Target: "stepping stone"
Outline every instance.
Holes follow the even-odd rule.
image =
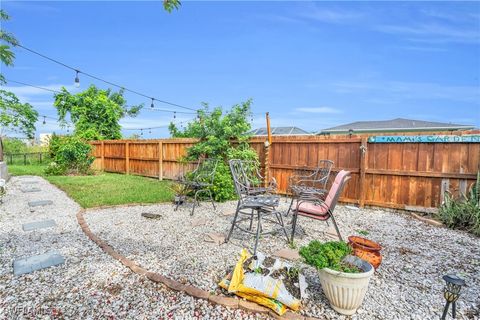
[[[288,260],[299,260],[300,258],[300,256],[297,250],[295,250],[287,248],[283,248],[273,253],[273,256]]]
[[[30,188],[28,189],[22,189],[23,194],[24,193],[38,192],[42,191],[38,188]]]
[[[22,227],[24,231],[30,231],[38,229],[51,227],[56,226],[56,224],[54,220],[43,220],[45,221],[40,221],[23,224]]]
[[[331,240],[337,241],[339,240],[338,235],[336,231],[333,227],[328,227],[327,230],[324,231],[324,235],[328,238],[333,239]]]
[[[159,214],[149,213],[143,212],[145,213],[141,213],[141,217],[142,216],[146,218],[153,219],[160,219],[162,216]]]
[[[32,256],[27,258],[18,259],[13,262],[14,275],[19,275],[33,272],[34,271],[62,264],[66,261],[57,251],[51,251],[44,254]]]
[[[53,201],[51,200],[40,200],[38,201],[32,201],[28,202],[28,204],[30,207],[34,207],[41,206],[49,205],[53,204]]]
[[[38,184],[38,181],[22,181],[22,184],[26,185],[33,184]]]
[[[195,219],[191,221],[191,226],[194,227],[205,225],[207,223],[207,219],[203,218],[197,218],[199,219]]]
[[[206,243],[207,242],[211,242],[215,243],[219,245],[223,244],[225,241],[225,235],[220,233],[208,233],[205,238]]]

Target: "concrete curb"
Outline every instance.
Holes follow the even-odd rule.
[[[304,320],[321,320],[317,318],[306,317],[288,310],[283,316],[279,316],[270,309],[249,301],[239,299],[235,297],[229,297],[216,295],[191,285],[186,285],[155,272],[151,272],[140,266],[133,261],[116,252],[113,248],[104,241],[92,233],[84,218],[84,214],[90,209],[81,209],[76,215],[79,225],[88,238],[94,242],[106,253],[123,264],[136,274],[147,277],[150,280],[157,283],[161,283],[172,290],[179,291],[198,299],[203,299],[215,304],[230,308],[239,308],[249,312],[267,314],[274,318],[279,319]],[[106,207],[97,207],[90,210],[102,209]],[[107,206],[110,207],[121,207],[119,206]]]

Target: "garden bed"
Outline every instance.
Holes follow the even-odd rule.
[[[371,209],[351,209],[340,205],[336,210],[337,221],[343,236],[358,234],[379,242],[383,247],[382,253],[384,257],[382,264],[373,277],[363,305],[359,312],[362,318],[408,318],[421,319],[438,317],[444,305],[442,275],[449,273],[458,273],[466,279],[467,285],[458,304],[459,314],[465,318],[474,317],[480,305],[477,293],[480,287],[480,239],[466,233],[428,225],[407,215]],[[172,204],[110,208],[89,210],[85,218],[92,231],[108,243],[118,252],[150,271],[156,272],[184,283],[188,283],[210,292],[228,294],[218,287],[218,283],[234,265],[243,247],[253,247],[253,238],[237,231],[229,243],[220,245],[207,241],[209,233],[226,234],[235,209],[236,202],[220,204],[215,213],[208,202],[196,209],[193,217],[189,216],[191,210],[182,207],[175,212]],[[306,293],[310,295],[301,311],[303,315],[321,317],[336,317],[321,290],[317,272],[307,266],[304,271],[309,287]],[[324,232],[328,227],[325,223],[300,218],[299,223],[305,233],[303,237],[296,237],[296,247],[306,244],[312,239],[331,240]],[[260,239],[259,251],[269,255],[287,246],[282,233],[275,236],[266,236]],[[144,212],[161,214],[163,218],[154,220],[141,217]],[[282,210],[287,207],[282,200]]]

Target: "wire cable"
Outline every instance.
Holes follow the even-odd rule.
[[[74,71],[78,74],[82,74],[93,79],[97,80],[124,90],[152,100],[152,105],[154,101],[156,101],[165,104],[185,109],[194,111],[198,111],[198,109],[187,107],[174,103],[161,99],[151,96],[145,94],[140,92],[112,82],[101,78],[68,65],[62,62],[47,56],[34,50],[17,43],[15,46],[22,48],[27,51],[34,54],[39,56],[52,62]]]

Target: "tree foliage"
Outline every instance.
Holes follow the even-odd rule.
[[[61,136],[53,135],[49,144],[49,154],[53,161],[49,165],[44,172],[49,175],[80,174],[90,174],[91,171],[90,167],[95,158],[91,154],[92,146],[78,136]]]
[[[123,96],[123,90],[113,93],[110,89],[106,90],[99,89],[92,85],[86,90],[77,94],[71,94],[63,87],[61,92],[54,95],[55,99],[54,104],[57,109],[61,124],[65,124],[67,115],[70,114],[70,119],[75,126],[74,135],[87,140],[122,139],[120,121],[124,116],[136,116],[144,105],[133,106],[128,108],[125,100]]]
[[[177,0],[163,0],[163,3],[164,9],[170,13],[174,10],[172,9],[178,9],[181,5],[181,1]]]
[[[29,103],[21,103],[15,94],[4,90],[0,90],[0,123],[1,127],[0,136],[5,134],[5,131],[11,131],[24,134],[29,138],[33,138],[35,134],[35,123],[38,118],[38,113]]]
[[[8,44],[0,44],[0,61],[7,66],[12,66],[15,57],[14,53],[10,50],[10,45],[16,45],[18,42],[14,36],[0,27],[0,35],[0,39]],[[0,9],[0,26],[4,24],[3,22],[8,21],[10,18],[8,14],[2,9]],[[4,76],[0,72],[0,84],[4,84],[5,80]]]
[[[214,196],[217,201],[222,201],[231,199],[235,197],[235,192],[232,179],[228,165],[228,160],[232,159],[257,160],[257,154],[248,144],[249,136],[245,134],[250,130],[250,124],[247,120],[250,114],[251,99],[247,101],[233,106],[230,111],[224,113],[222,108],[218,107],[210,111],[208,105],[204,103],[204,108],[198,112],[198,120],[189,123],[185,129],[181,130],[171,123],[169,129],[172,137],[181,138],[198,138],[200,141],[188,149],[186,159],[188,161],[195,161],[203,157],[220,159],[217,169],[212,190]]]

